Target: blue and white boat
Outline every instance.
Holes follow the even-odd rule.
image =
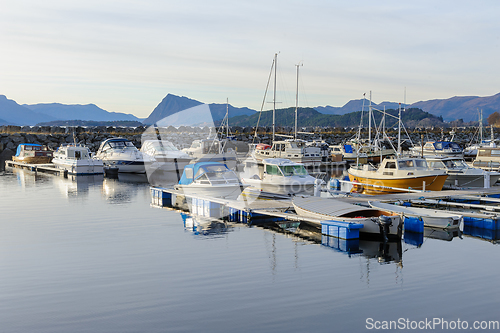
[[[459,157],[463,158],[463,150],[457,143],[449,141],[430,141],[426,142],[424,146],[417,146],[410,148],[413,155],[420,156],[434,156]]]
[[[97,152],[95,157],[102,160],[105,167],[118,167],[118,172],[123,173],[146,173],[144,162],[144,158],[141,152],[128,140],[124,138],[111,138],[102,142]]]
[[[231,199],[236,199],[241,193],[245,186],[240,181],[236,174],[224,164],[217,162],[198,162],[198,163],[187,165],[184,169],[182,176],[178,184],[174,186],[175,189],[183,192],[188,195],[196,194],[201,196],[210,197],[219,197]]]

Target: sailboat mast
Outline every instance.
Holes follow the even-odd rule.
[[[277,64],[277,53],[275,53],[274,68],[275,73],[274,74],[274,87],[273,106],[273,120],[272,124],[273,130],[273,143],[275,140],[275,116],[276,106],[275,108],[276,102],[276,82]]]
[[[481,108],[480,113],[480,120],[479,124],[480,138],[479,144],[481,144],[483,140],[483,134],[482,130],[483,126],[483,113]]]
[[[299,65],[296,65],[297,74],[296,91],[296,98],[295,115],[295,119],[294,134],[294,138],[296,141],[297,137],[297,122],[298,104],[298,87],[299,69]]]
[[[226,108],[226,117],[225,115],[226,119],[226,140],[228,137],[229,132],[228,111],[228,99],[227,97]]]
[[[371,101],[372,99],[372,93],[370,90],[369,112],[369,117],[368,134],[368,144],[371,145],[371,127],[372,109]]]
[[[399,118],[398,125],[398,158],[401,154],[401,103],[399,103],[399,115],[398,120]]]

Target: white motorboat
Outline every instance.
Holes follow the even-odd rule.
[[[425,226],[439,228],[458,228],[463,221],[463,216],[458,214],[453,214],[439,210],[410,207],[406,207],[375,201],[369,201],[369,205],[374,208],[388,211],[408,217],[413,217],[421,219]]]
[[[494,146],[488,147],[478,147],[477,155],[472,164],[473,168],[480,168],[484,170],[500,172],[500,147]]]
[[[53,154],[52,163],[59,169],[67,171],[68,174],[77,175],[86,175],[103,174],[103,160],[96,158],[92,158],[90,150],[85,146],[78,144],[67,144],[59,147]]]
[[[495,184],[500,178],[500,172],[490,172],[488,173],[484,170],[480,168],[470,167],[462,158],[456,157],[427,156],[426,160],[430,168],[444,170],[447,172],[448,176],[444,184],[447,186],[470,187],[483,187],[485,183],[485,177],[487,174],[490,178],[490,184]]]
[[[144,159],[142,153],[128,140],[124,138],[111,138],[102,142],[95,157],[101,159],[106,167],[118,167],[118,172],[123,173],[145,173]]]
[[[246,167],[256,173],[245,171],[241,177],[243,183],[249,185],[262,191],[287,195],[294,195],[300,193],[309,194],[313,194],[316,179],[309,175],[303,164],[293,162],[289,159],[275,158],[269,158],[262,161],[264,167],[259,167],[256,162],[253,164],[247,163]]]
[[[333,199],[314,197],[302,197],[298,196],[293,199],[293,205],[298,215],[326,221],[334,221],[355,223],[359,224],[363,224],[363,228],[360,229],[360,233],[375,234],[379,235],[384,233],[384,228],[387,238],[400,238],[402,231],[402,220],[399,215],[388,211],[374,208],[360,206],[344,202],[338,199]]]
[[[242,184],[235,173],[226,166],[225,164],[217,162],[199,162],[187,165],[184,169],[182,176],[178,184],[174,186],[175,189],[181,191],[185,194],[191,195],[195,194],[208,197],[219,197],[231,199],[235,199],[239,196],[246,185]]]
[[[236,159],[237,155],[235,150],[230,148],[227,149],[225,148],[226,140],[221,140],[217,138],[206,138],[208,139],[194,140],[189,148],[186,148],[181,151],[185,153],[196,162],[218,162],[226,164],[231,169],[235,168],[237,160]]]
[[[302,140],[285,140],[281,141],[273,141],[272,147],[264,145],[256,148],[253,152],[253,157],[259,162],[269,158],[275,158],[288,159],[294,162],[303,164],[309,166],[316,166],[322,163],[321,149],[319,147],[311,146],[306,146],[306,142]]]
[[[151,171],[159,170],[169,172],[181,170],[193,160],[188,154],[177,149],[172,142],[164,140],[147,140],[143,142],[140,150],[146,159],[146,164]]]
[[[435,155],[450,157],[460,157],[462,158],[464,154],[462,149],[457,143],[449,141],[429,141],[424,144],[423,149],[422,146],[417,146],[410,148],[412,155],[417,156],[437,156]]]

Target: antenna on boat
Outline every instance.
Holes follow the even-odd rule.
[[[296,98],[295,117],[295,124],[294,139],[297,140],[297,128],[298,110],[298,96],[299,78],[299,66],[303,66],[303,64],[300,64],[300,63],[294,66],[296,66],[296,73],[297,78],[296,87]]]

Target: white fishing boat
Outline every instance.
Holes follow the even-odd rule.
[[[477,155],[472,164],[473,168],[480,168],[484,170],[491,171],[500,172],[500,147],[494,146],[488,147],[478,147]]]
[[[53,156],[53,152],[51,151],[45,146],[38,144],[22,143],[17,146],[16,155],[12,157],[12,161],[30,164],[39,164],[48,163],[52,160]]]
[[[96,158],[92,158],[90,150],[85,146],[78,144],[67,144],[59,147],[53,154],[52,163],[59,169],[67,171],[68,174],[77,175],[86,175],[103,174],[103,160]]]
[[[402,221],[399,215],[385,210],[360,206],[344,202],[338,199],[333,199],[313,197],[302,197],[298,196],[293,199],[293,205],[298,215],[327,221],[327,220],[352,223],[363,224],[363,228],[359,229],[361,233],[374,234],[380,235],[385,233],[388,238],[400,238],[402,230]]]
[[[463,150],[457,143],[450,141],[429,141],[424,144],[423,149],[421,145],[410,148],[412,155],[417,156],[435,156],[454,157],[458,157],[463,158]]]
[[[118,167],[118,172],[123,173],[146,173],[144,162],[144,158],[141,152],[128,140],[124,138],[111,138],[102,142],[95,157],[102,160],[105,167]]]
[[[463,221],[463,215],[448,213],[441,210],[428,209],[424,208],[407,207],[374,201],[369,201],[369,205],[374,208],[392,212],[400,215],[404,217],[411,217],[421,219],[423,222],[424,226],[439,228],[458,228]]]
[[[462,158],[456,157],[426,156],[426,160],[430,168],[444,170],[447,172],[448,176],[444,184],[447,186],[470,187],[483,187],[485,184],[485,176],[490,178],[489,184],[495,184],[500,178],[500,172],[487,172],[480,168],[470,167]]]
[[[309,175],[303,164],[294,162],[288,159],[276,158],[269,158],[262,161],[262,167],[256,164],[247,163],[245,172],[241,176],[242,183],[249,185],[262,191],[286,195],[293,195],[301,193],[313,195],[316,178]],[[247,172],[252,169],[255,172]]]
[[[217,162],[199,162],[187,165],[184,169],[182,176],[178,184],[174,186],[174,189],[181,191],[189,195],[197,194],[201,196],[212,197],[219,197],[231,199],[236,199],[247,185],[242,184],[235,173],[224,164]]]
[[[182,152],[186,153],[191,159],[197,162],[219,162],[225,164],[232,169],[236,167],[237,159],[236,151],[234,149],[225,147],[227,140],[221,140],[216,137],[212,138],[194,140],[189,148],[182,149]]]
[[[160,170],[168,172],[174,172],[178,170],[183,170],[185,166],[189,164],[193,159],[186,153],[177,149],[172,142],[164,140],[145,140],[142,144],[141,151],[144,157],[146,157],[146,164],[151,171]]]

